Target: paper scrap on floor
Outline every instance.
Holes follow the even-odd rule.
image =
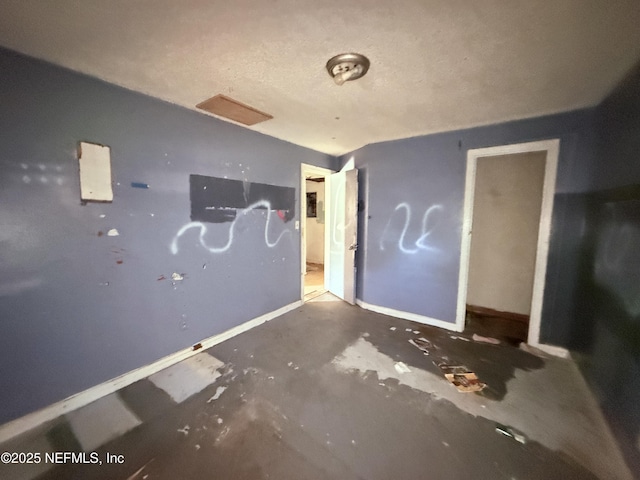
[[[427,355],[429,355],[430,351],[430,349],[434,348],[433,344],[428,340],[422,337],[420,337],[420,338],[408,340],[410,344],[414,345],[414,346],[422,351]]]
[[[406,373],[410,373],[411,371],[408,367],[404,362],[396,362],[394,366],[395,370],[400,374]]]

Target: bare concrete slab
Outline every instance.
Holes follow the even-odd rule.
[[[563,451],[602,478],[632,478],[625,466],[621,454],[603,416],[575,365],[569,360],[549,359],[543,369],[530,371],[517,370],[513,379],[508,381],[508,392],[504,398],[498,401],[479,395],[462,394],[444,379],[442,374],[414,366],[408,373],[398,373],[395,359],[378,351],[376,347],[365,338],[361,337],[331,362],[341,372],[357,371],[364,375],[374,371],[380,381],[394,379],[399,383],[429,394],[434,398],[447,400],[462,410],[476,417],[483,417],[494,422],[510,426],[523,433],[530,439],[538,442],[551,450]]]
[[[569,361],[546,360],[506,344],[492,345],[451,338],[448,332],[374,313],[339,302],[310,302],[283,316],[211,348],[200,363],[180,367],[153,388],[142,384],[121,395],[140,410],[154,410],[142,424],[96,449],[101,456],[109,452],[124,455],[125,463],[104,465],[61,464],[42,474],[39,480],[75,478],[89,479],[202,479],[354,480],[477,479],[624,479],[633,478],[621,458],[614,441],[576,367]],[[479,393],[461,393],[445,379],[435,361],[466,365],[488,386]],[[517,429],[524,437],[524,444],[499,432],[496,427]],[[407,341],[414,337],[425,338],[426,353]],[[203,372],[205,380],[194,380],[193,370]],[[394,366],[401,361],[408,368],[400,373]]]
[[[203,352],[150,376],[149,379],[155,385],[163,390],[178,404],[213,383],[220,377],[221,373],[217,370],[225,365],[217,359],[205,352]]]
[[[75,411],[68,413],[67,417],[72,430],[84,451],[89,452],[127,432],[140,424],[140,420],[132,413],[116,394],[111,394]]]

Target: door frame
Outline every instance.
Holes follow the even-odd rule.
[[[478,159],[484,157],[515,154],[540,151],[546,151],[545,168],[539,226],[529,326],[527,343],[548,353],[562,357],[568,357],[568,351],[563,348],[540,343],[541,318],[548,257],[549,244],[557,170],[560,139],[538,141],[467,150],[467,160],[461,247],[460,267],[456,321],[457,330],[462,331],[465,325],[468,281],[476,174]]]
[[[324,212],[325,210],[324,257],[324,280],[325,292],[328,284],[330,265],[330,257],[328,249],[330,239],[328,225],[329,225],[331,214],[331,196],[327,189],[329,175],[337,172],[327,168],[319,167],[309,164],[301,163],[300,208],[300,252],[301,256],[300,269],[300,286],[301,300],[304,301],[304,279],[306,268],[306,182],[307,176],[322,177],[325,179]]]

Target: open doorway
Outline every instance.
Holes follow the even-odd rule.
[[[304,300],[312,299],[326,291],[324,282],[325,234],[325,210],[326,200],[325,187],[326,183],[324,176],[310,176],[305,179],[306,183],[306,215],[304,219],[304,237],[306,257],[304,266],[305,270],[304,279]]]
[[[466,305],[466,328],[480,335],[494,337],[516,345],[527,340],[532,298],[534,273],[546,157],[546,151],[535,151],[493,156],[479,157],[477,160],[472,222],[472,230]]]
[[[354,167],[352,158],[338,173],[324,168],[301,164],[301,174],[300,203],[302,212],[301,219],[301,300],[307,301],[326,292],[332,295],[323,295],[317,301],[325,301],[324,298],[340,299],[355,305],[355,253],[357,249],[358,181],[358,171]],[[319,240],[317,231],[312,230],[322,224],[324,239],[323,245],[324,255],[323,274],[323,288],[309,287],[309,296],[305,296],[305,278],[307,278],[307,263],[313,263],[307,254],[308,242]],[[318,201],[318,194],[315,195],[315,204],[316,218],[307,216],[307,183],[310,190],[321,190],[318,184],[322,184],[325,203],[319,208]],[[317,214],[323,215],[323,221],[318,221]],[[313,213],[314,207],[310,205],[308,211]],[[311,269],[315,270],[318,264],[314,264]]]
[[[329,216],[330,196],[326,189],[328,177],[334,172],[328,169],[305,164],[301,165],[301,194],[300,198],[301,212],[301,296],[304,302],[317,297],[327,291],[327,278],[330,272],[328,253],[326,246],[328,241],[328,231],[327,224]]]
[[[467,172],[461,252],[460,277],[456,325],[460,332],[466,327],[486,336],[507,337],[516,341],[522,341],[556,355],[567,356],[566,349],[540,344],[540,325],[559,145],[559,140],[545,141],[470,150],[467,157]]]

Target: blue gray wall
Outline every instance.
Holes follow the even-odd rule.
[[[0,49],[0,366],[0,423],[11,420],[196,343],[201,340],[300,299],[300,263],[299,232],[293,228],[299,217],[300,162],[332,168],[335,158],[300,147],[44,63]],[[255,210],[237,220],[231,247],[224,253],[213,254],[204,247],[226,245],[231,223],[208,224],[201,244],[199,228],[189,229],[177,241],[177,254],[170,247],[180,229],[190,222],[189,174],[199,174],[296,188],[296,219],[286,223],[272,215],[267,235],[270,243],[286,232],[273,248],[265,242],[267,210]],[[81,205],[76,147],[80,140],[111,146],[114,193],[114,203]],[[148,183],[149,189],[131,188],[131,182]],[[185,274],[182,281],[172,282],[172,273]],[[121,234],[112,238],[105,233],[114,227]]]
[[[550,259],[547,273],[542,335],[544,340],[562,345],[567,329],[563,315],[573,308],[569,296],[573,294],[574,273],[565,269],[560,255],[572,235],[565,227],[566,217],[572,215],[562,197],[569,194],[586,191],[590,186],[593,155],[594,109],[471,129],[437,134],[367,146],[341,158],[343,163],[353,157],[360,172],[361,198],[364,208],[360,215],[360,245],[364,247],[358,251],[358,298],[367,303],[391,308],[453,323],[456,311],[467,150],[477,148],[555,138],[560,138],[560,149]]]
[[[0,49],[0,406],[0,423],[16,418],[300,299],[299,232],[273,214],[267,234],[271,242],[287,231],[273,248],[265,243],[266,211],[252,211],[234,223],[234,239],[227,251],[213,255],[206,247],[225,245],[231,224],[209,224],[201,240],[199,227],[176,235],[190,221],[189,174],[199,174],[296,188],[296,220],[300,220],[299,186],[300,162],[332,168],[353,156],[359,169],[361,202],[357,295],[363,301],[450,322],[455,320],[466,153],[468,149],[560,137],[560,154],[542,324],[541,340],[587,353],[589,379],[631,442],[639,432],[640,329],[638,315],[638,186],[640,182],[640,98],[638,69],[600,108],[366,146],[339,160],[40,62]],[[115,197],[112,204],[80,204],[76,146],[80,140],[110,145]],[[149,183],[149,190],[132,188],[131,182]],[[185,274],[183,281],[171,282],[173,272]],[[105,235],[111,227],[119,231],[117,238]],[[170,250],[175,239],[178,252]]]
[[[640,454],[635,446],[640,433],[640,64],[601,105],[592,109],[459,131],[370,145],[340,158],[342,165],[352,157],[359,171],[361,210],[359,217],[358,284],[357,297],[365,302],[451,322],[455,321],[466,160],[468,149],[555,138],[560,138],[560,151],[541,326],[541,341],[581,352],[581,366],[616,431],[630,463],[636,470],[640,469]]]

